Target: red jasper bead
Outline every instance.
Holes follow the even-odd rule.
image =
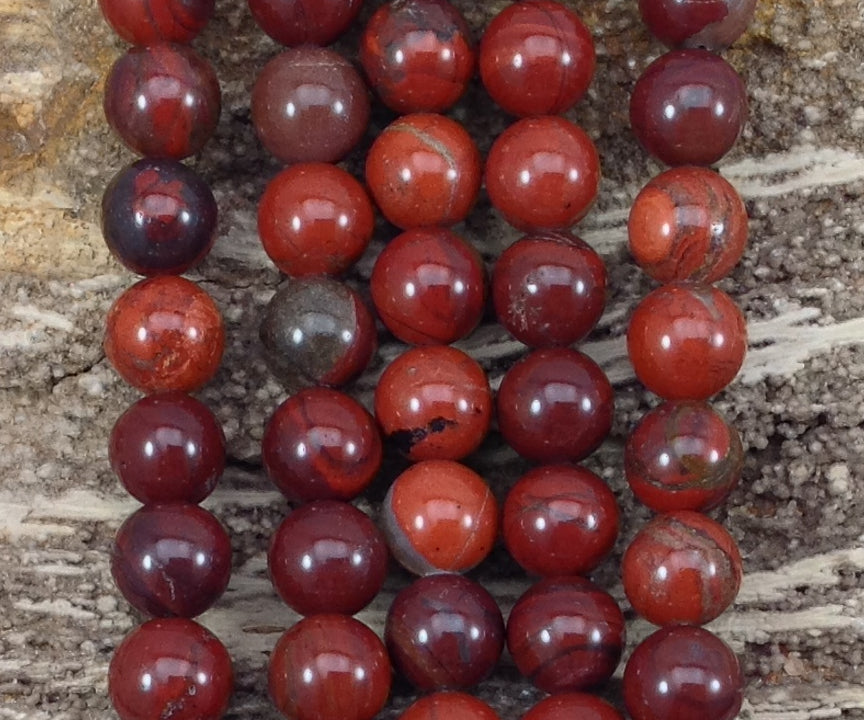
[[[516,116],[555,115],[570,109],[585,95],[593,77],[596,63],[593,39],[589,30],[574,12],[561,3],[550,0],[526,0],[511,5],[496,16],[485,32],[480,49],[480,72],[485,87],[494,100],[506,111]]]
[[[400,716],[400,720],[440,720],[445,717],[451,720],[501,720],[490,706],[476,698],[462,692],[443,691],[430,694],[421,698],[408,707]]]
[[[399,113],[445,112],[464,94],[473,74],[475,61],[470,29],[459,11],[446,0],[404,0],[382,5],[371,18],[361,39],[360,60],[371,84],[385,105]]]
[[[174,618],[149,621],[132,631],[115,651],[109,667],[108,690],[114,708],[121,720],[152,720],[169,717],[173,720],[217,720],[226,713],[233,686],[233,676],[230,657],[221,642],[207,630],[191,620]]]
[[[385,628],[385,642],[395,667],[420,691],[468,688],[480,682],[492,673],[504,647],[505,627],[501,613],[492,596],[480,585],[459,575],[435,574],[418,580],[397,594],[388,613]]]
[[[598,697],[592,695],[580,693],[563,693],[546,698],[538,703],[522,716],[522,720],[622,720],[622,716],[610,704]]]
[[[363,0],[248,0],[250,11],[257,24],[273,39],[282,45],[293,46],[306,44],[327,45],[334,41],[347,30],[362,8]]]
[[[403,342],[416,345],[449,344],[470,334],[482,319],[485,303],[485,269],[481,257],[473,247],[450,230],[442,228],[417,228],[403,233],[387,245],[377,259],[370,280],[372,298],[379,316],[390,331]]]
[[[373,418],[362,406],[347,395],[325,388],[310,388],[301,391],[283,402],[270,419],[262,439],[262,461],[270,479],[290,501],[299,502],[330,499],[348,501],[359,495],[371,482],[380,467],[382,456],[381,438]]]
[[[680,510],[708,511],[720,505],[739,481],[743,464],[743,447],[737,431],[708,404],[699,402],[672,402],[663,404],[646,414],[631,434],[625,447],[624,460],[627,480],[633,492],[640,501],[657,512]]]
[[[493,144],[486,164],[486,188],[492,203],[510,224],[522,231],[568,229],[587,214],[598,193],[600,178],[599,157],[591,139],[581,128],[560,117],[541,117],[524,119],[510,126]]]
[[[627,664],[623,682],[623,691],[626,707],[633,720],[692,720],[699,717],[714,720],[733,720],[741,708],[743,697],[743,678],[737,658],[730,648],[720,639],[701,627],[677,626],[662,629],[651,635],[636,648]]]
[[[221,315],[210,297],[194,283],[176,276],[161,276],[138,282],[127,290],[114,302],[107,316],[104,349],[109,360],[120,376],[131,385],[146,393],[174,390],[187,392],[200,388],[213,377],[219,367],[224,347],[224,330]]]
[[[369,517],[348,503],[324,500],[298,507],[283,521],[273,537],[268,554],[268,565],[273,585],[285,603],[302,615],[321,613],[355,614],[368,605],[378,593],[387,574],[388,554],[385,538]]]
[[[428,460],[412,466],[398,476],[389,490],[382,507],[382,524],[393,556],[407,569],[419,575],[447,572],[466,572],[480,563],[490,552],[494,544],[498,527],[497,504],[489,488],[480,476],[468,468],[452,461]]]
[[[284,51],[271,60],[260,73],[252,90],[251,103],[252,121],[260,141],[276,158],[286,164],[305,162],[337,162],[350,152],[363,136],[368,126],[370,111],[368,92],[362,78],[349,61],[329,49],[305,46]]]
[[[323,163],[297,164],[281,172],[268,185],[260,201],[258,212],[258,230],[264,248],[270,258],[283,273],[294,276],[343,273],[363,254],[373,234],[375,219],[372,204],[363,186],[348,173],[338,167]]]
[[[135,152],[148,157],[181,159],[198,153],[215,131],[221,108],[221,98],[218,80],[212,66],[189,47],[167,43],[158,43],[142,47],[133,47],[113,64],[106,81],[104,99],[104,110],[108,123],[120,138]]]
[[[663,283],[684,280],[712,283],[726,276],[740,260],[748,239],[748,217],[744,204],[732,185],[716,172],[705,168],[689,166],[669,170],[650,181],[636,198],[631,210],[629,222],[629,246],[634,259],[649,276]]]
[[[748,110],[747,95],[744,83],[732,67],[719,56],[704,50],[681,50],[667,53],[652,63],[638,80],[631,95],[630,118],[634,134],[647,151],[668,165],[710,165],[721,159],[732,147],[738,138],[746,121]]]
[[[485,373],[478,363],[461,351],[447,346],[430,346],[410,350],[398,357],[384,371],[375,390],[375,414],[386,438],[403,454],[411,460],[443,459],[450,460],[461,459],[478,448],[488,432],[492,411],[492,395]]]
[[[552,693],[577,691],[594,687],[608,680],[618,665],[624,647],[625,625],[623,614],[612,597],[589,581],[580,577],[542,579],[520,597],[514,606],[507,623],[507,646],[519,671],[540,689]]]
[[[603,481],[588,469],[563,465],[550,465],[531,470],[520,479],[508,493],[504,506],[502,521],[503,538],[508,550],[518,564],[531,573],[544,576],[556,576],[584,574],[595,568],[611,551],[618,535],[619,513],[615,496]]]
[[[643,20],[653,35],[670,47],[685,46],[717,51],[730,46],[743,34],[754,15],[756,0],[669,0],[638,0]]]
[[[598,448],[611,430],[614,400],[612,388],[604,373],[594,361],[577,351],[565,347],[534,351],[515,364],[504,376],[499,389],[497,403],[499,428],[506,442],[521,455],[531,460],[547,463],[582,460]]]
[[[415,114],[401,117],[384,129],[370,148],[366,161],[366,181],[379,208],[388,221],[402,229],[425,226],[449,226],[466,219],[475,202],[481,185],[482,161],[478,149],[465,129],[458,123],[442,115],[428,114]]]
[[[737,595],[742,580],[742,560],[735,541],[723,527],[703,514],[689,511],[679,511],[657,517],[647,524],[634,538],[623,557],[622,570],[625,591],[634,609],[650,622],[659,625],[682,624],[704,624],[716,618],[729,607]]]
[[[162,41],[185,43],[189,42],[201,32],[213,15],[215,0],[99,0],[99,7],[106,20],[115,32],[124,40],[135,45],[146,45]]]
[[[627,335],[628,351],[637,377],[650,390],[666,400],[702,400],[716,394],[732,382],[743,363],[747,345],[746,325],[743,315],[728,295],[711,286],[682,283],[673,283],[659,288],[650,294],[639,304],[631,317]]]
[[[502,325],[518,340],[532,347],[568,346],[584,339],[597,324],[605,307],[607,273],[602,259],[590,246],[569,233],[549,231],[522,238],[504,251],[496,263],[493,276],[492,293],[496,314]]]
[[[368,627],[348,616],[325,614],[305,618],[284,633],[271,654],[269,666],[269,691],[275,706],[288,720],[372,720],[388,700],[391,682],[391,668],[384,645]]]

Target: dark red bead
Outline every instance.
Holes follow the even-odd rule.
[[[733,720],[741,708],[743,697],[743,678],[737,658],[730,648],[720,639],[701,627],[678,626],[661,629],[650,636],[636,648],[629,660],[624,674],[623,691],[626,707],[633,720],[691,720],[698,718],[717,720]]]
[[[654,290],[638,305],[631,317],[627,335],[628,351],[637,377],[650,390],[666,400],[703,400],[719,392],[732,382],[743,363],[747,346],[746,324],[743,315],[729,296],[712,286],[681,283],[673,283]]]
[[[612,388],[604,373],[594,361],[577,351],[565,347],[534,351],[518,362],[506,373],[499,388],[497,403],[499,429],[507,443],[521,455],[531,460],[547,463],[582,460],[598,448],[610,431],[613,417],[614,401]]]
[[[191,620],[173,618],[152,620],[138,627],[127,636],[115,651],[109,667],[108,690],[112,704],[121,720],[155,720],[165,718],[173,720],[219,720],[227,710],[233,687],[233,676],[230,657],[221,642],[207,630]]]
[[[269,665],[269,691],[275,706],[288,720],[372,720],[386,703],[391,685],[391,668],[384,645],[368,627],[348,616],[323,614],[305,618],[284,633],[271,653]]]
[[[480,585],[459,575],[435,574],[418,580],[397,594],[388,613],[385,628],[385,641],[395,667],[419,690],[460,689],[474,686],[491,674],[504,648],[505,628],[501,613],[492,596]]]
[[[501,720],[495,711],[484,702],[465,693],[449,691],[441,691],[422,697],[411,705],[399,716],[400,720],[442,720],[446,718],[450,720]]]
[[[294,46],[306,44],[327,45],[334,41],[347,30],[362,8],[363,0],[247,0],[253,17],[262,30],[277,42],[287,46]]]
[[[390,242],[379,255],[370,278],[372,298],[379,316],[390,331],[403,342],[416,345],[449,344],[470,334],[481,321],[485,304],[485,269],[479,253],[458,235],[445,228],[416,228],[402,234]]]
[[[540,689],[552,693],[577,691],[594,687],[608,680],[619,663],[625,641],[625,621],[621,611],[613,598],[588,580],[578,577],[550,578],[540,581],[521,596],[514,606],[507,623],[507,646],[519,671]]]
[[[653,35],[670,47],[684,46],[717,51],[730,46],[743,34],[753,17],[757,0],[638,0],[643,20]]]
[[[146,45],[162,41],[182,43],[188,43],[202,31],[213,15],[215,0],[99,0],[99,6],[104,17],[116,33],[124,40],[135,45]]]
[[[636,497],[643,503],[657,512],[681,510],[708,511],[720,505],[739,481],[743,464],[743,450],[739,433],[708,405],[700,402],[672,402],[663,404],[646,414],[631,434],[625,447],[624,460],[627,480]]]
[[[497,15],[485,31],[480,48],[480,72],[485,87],[494,100],[507,112],[519,116],[556,115],[569,109],[585,95],[593,77],[595,68],[595,49],[590,31],[576,14],[562,3],[551,0],[526,0],[511,5]]]
[[[548,231],[523,238],[504,250],[496,263],[493,276],[492,294],[497,316],[502,325],[518,340],[532,347],[568,346],[583,340],[598,322],[605,307],[607,273],[602,259],[590,246],[569,233]]]
[[[148,157],[181,159],[198,153],[215,131],[221,108],[221,96],[217,77],[211,65],[188,46],[165,43],[159,43],[141,47],[133,47],[113,64],[106,81],[104,97],[104,110],[108,122],[116,133],[133,151]]]
[[[225,466],[225,437],[220,423],[203,403],[183,393],[163,393],[142,398],[125,411],[115,423],[109,441],[109,459],[113,470],[129,493],[143,503],[200,502],[212,492]]]
[[[746,86],[733,68],[719,56],[704,50],[681,50],[667,53],[656,60],[647,68],[636,84],[631,97],[630,112],[631,125],[637,138],[647,151],[668,165],[712,165],[722,158],[735,144],[747,119],[748,109]]]
[[[362,492],[374,478],[381,464],[382,454],[381,438],[373,418],[362,406],[347,395],[325,388],[310,388],[293,395],[281,404],[269,421],[262,442],[262,458],[265,469],[272,482],[292,502],[303,502],[315,500],[351,500]]]
[[[520,720],[622,720],[622,716],[610,704],[598,697],[592,695],[580,693],[562,693],[547,698],[534,705]]]
[[[616,497],[603,481],[588,469],[563,465],[550,465],[531,470],[518,481],[508,493],[503,512],[502,528],[505,544],[516,562],[529,572],[544,576],[555,576],[585,574],[599,565],[612,549],[618,536],[619,514]]]

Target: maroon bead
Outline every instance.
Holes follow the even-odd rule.
[[[720,639],[701,627],[678,626],[661,629],[650,636],[637,647],[628,661],[623,680],[623,691],[626,707],[633,720],[692,720],[698,718],[717,720],[731,720],[737,716],[743,701],[743,678],[737,658],[730,648]]]
[[[286,604],[302,615],[321,613],[355,614],[368,605],[378,593],[387,574],[388,556],[386,541],[374,523],[361,511],[346,503],[329,500],[323,500],[299,507],[283,521],[273,537],[268,556],[268,565],[273,585]]]
[[[116,133],[133,151],[148,157],[181,159],[198,153],[213,134],[219,118],[221,106],[220,88],[215,72],[210,64],[189,47],[167,43],[160,43],[142,47],[133,47],[114,63],[107,78],[104,97],[104,110],[108,122]]]
[[[732,147],[738,138],[746,121],[748,110],[746,87],[734,69],[723,58],[704,50],[681,50],[667,53],[656,60],[647,68],[636,84],[631,97],[630,110],[631,125],[637,138],[649,153],[668,165],[711,165],[721,159]]]
[[[173,720],[219,720],[227,710],[233,686],[233,676],[230,657],[221,642],[205,628],[190,620],[173,618],[152,620],[133,630],[118,647],[110,662],[108,684],[110,699],[121,720],[154,720],[166,718]]]
[[[253,88],[251,100],[252,121],[261,143],[278,159],[287,164],[303,162],[337,162],[350,152],[365,133],[369,121],[370,104],[367,90],[362,78],[350,63],[340,55],[328,49],[306,46],[285,51],[271,60],[260,73]]]
[[[577,351],[565,347],[534,351],[514,365],[503,378],[498,392],[497,403],[499,429],[507,443],[522,456],[535,461],[547,463],[582,460],[598,448],[611,430],[614,400],[612,388],[604,373],[594,361]]]
[[[473,247],[453,232],[442,228],[417,228],[403,233],[388,244],[377,258],[370,280],[372,298],[379,316],[390,331],[403,342],[416,345],[449,344],[470,334],[481,321],[485,304],[485,270],[481,257]]]
[[[547,698],[534,705],[520,720],[622,720],[621,715],[608,703],[600,698],[588,694],[578,693],[562,693]]]
[[[584,339],[599,321],[605,306],[607,273],[602,259],[590,246],[568,232],[549,232],[532,234],[516,242],[504,251],[495,265],[492,286],[492,294],[497,316],[502,325],[518,340],[532,347],[568,346]]]
[[[441,691],[423,697],[413,703],[399,716],[399,720],[441,720],[445,717],[449,720],[501,720],[494,710],[484,702],[465,693],[450,691]]]
[[[162,41],[182,43],[188,43],[202,31],[213,15],[215,0],[99,0],[99,6],[103,15],[114,31],[124,40],[135,45],[146,45]]]
[[[682,46],[717,51],[729,47],[743,34],[753,17],[757,0],[638,0],[643,20],[654,36],[670,47]]]
[[[163,393],[142,398],[124,412],[113,426],[109,442],[109,459],[113,470],[129,493],[143,503],[200,502],[212,492],[225,466],[225,438],[221,425],[203,403],[183,393]]]
[[[618,665],[624,647],[625,625],[623,614],[612,597],[589,581],[579,577],[551,578],[540,581],[519,598],[510,614],[507,625],[507,646],[519,671],[541,689],[551,693],[576,691],[594,687],[608,680]]]
[[[359,495],[370,483],[380,467],[382,456],[381,438],[373,418],[362,406],[347,395],[325,388],[309,388],[294,395],[281,404],[269,421],[262,442],[262,461],[270,479],[290,501],[301,502],[330,499],[348,501]]]
[[[505,544],[516,562],[529,572],[544,576],[555,576],[584,574],[595,568],[611,551],[618,535],[619,513],[615,496],[603,481],[588,469],[563,465],[552,465],[533,469],[521,478],[508,493],[503,512],[502,527]]]
[[[647,413],[631,434],[625,447],[624,461],[627,480],[636,497],[650,508],[658,512],[681,510],[708,511],[720,505],[739,481],[743,464],[743,448],[738,432],[705,402],[669,402]]]
[[[491,674],[503,650],[505,631],[502,615],[492,596],[480,585],[459,575],[439,574],[419,579],[397,594],[388,613],[385,628],[385,641],[395,667],[420,691],[467,688],[477,684]]]
[[[327,45],[334,41],[347,30],[360,11],[364,0],[247,0],[253,17],[262,30],[277,42],[287,46],[294,46],[306,44]]]

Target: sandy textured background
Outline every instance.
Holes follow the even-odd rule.
[[[853,0],[763,0],[751,32],[727,55],[748,83],[753,111],[745,134],[722,168],[744,195],[752,218],[752,241],[744,261],[724,286],[741,303],[751,324],[751,352],[741,377],[717,402],[741,432],[749,451],[743,484],[720,515],[741,545],[748,575],[735,608],[712,626],[740,652],[749,683],[742,718],[781,720],[864,716],[864,201],[864,3]],[[101,80],[122,46],[102,23],[93,0],[0,0],[0,528],[0,718],[70,720],[113,717],[105,697],[105,671],[112,649],[137,620],[111,585],[106,552],[116,527],[134,506],[109,473],[105,439],[114,420],[136,395],[110,371],[100,347],[103,318],[110,303],[133,280],[109,258],[98,230],[98,201],[106,181],[132,158],[109,133],[101,114]],[[194,163],[213,184],[222,212],[221,232],[213,254],[193,276],[214,296],[227,318],[229,341],[224,366],[202,395],[225,424],[232,459],[224,481],[207,505],[231,528],[236,572],[227,595],[202,621],[220,635],[237,661],[237,691],[231,718],[275,718],[265,697],[262,668],[279,632],[294,620],[268,587],[264,555],[269,536],[287,509],[261,472],[257,448],[264,421],[284,394],[262,365],[256,339],[257,318],[280,279],[259,247],[254,226],[255,200],[278,167],[259,149],[249,123],[248,96],[256,71],[276,49],[252,23],[242,0],[219,0],[217,19],[195,45],[218,66],[225,106],[217,137]],[[607,315],[586,349],[610,373],[618,393],[614,435],[588,465],[602,473],[619,496],[627,518],[618,551],[648,515],[634,505],[621,473],[621,448],[625,432],[653,401],[633,380],[621,337],[629,309],[651,288],[624,252],[626,210],[640,188],[658,169],[637,146],[626,125],[627,97],[641,69],[662,51],[640,25],[633,0],[572,0],[597,35],[600,66],[591,94],[572,115],[597,140],[606,173],[600,201],[579,231],[610,263],[611,293]],[[497,676],[479,689],[509,720],[537,698],[505,658]],[[525,466],[493,435],[471,462],[502,496]],[[490,323],[463,344],[499,381],[502,370],[523,351]],[[476,86],[454,114],[468,125],[484,152],[506,122]],[[490,261],[516,235],[496,219],[484,198],[463,230]],[[527,583],[499,551],[477,573],[508,609]],[[455,0],[478,30],[506,3],[499,0]],[[387,592],[361,618],[380,629],[391,592],[408,579],[394,573]],[[380,359],[355,389],[366,400],[377,373],[401,348],[385,340]],[[362,288],[376,251],[393,233],[384,226],[354,279]],[[595,578],[621,598],[616,557]],[[389,465],[370,498],[373,507],[397,468]],[[397,684],[393,707],[405,707],[408,689]],[[630,645],[647,633],[646,624],[633,622]],[[380,110],[367,140],[390,119]],[[339,46],[353,55],[356,33]],[[349,163],[357,170],[363,149]]]

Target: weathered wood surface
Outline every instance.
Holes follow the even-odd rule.
[[[853,0],[763,0],[753,29],[727,56],[748,82],[752,105],[750,126],[722,169],[744,194],[752,219],[752,241],[744,261],[725,286],[742,305],[751,324],[751,352],[739,381],[718,399],[718,406],[737,424],[749,449],[744,481],[721,516],[740,543],[748,572],[737,606],[713,625],[741,654],[749,685],[742,717],[765,720],[864,716],[864,201],[864,3]],[[106,462],[106,437],[113,420],[136,395],[111,372],[100,349],[102,319],[109,304],[133,279],[111,261],[100,238],[98,204],[102,186],[131,157],[108,132],[101,115],[101,81],[121,46],[100,21],[94,0],[0,0],[0,552],[0,718],[70,720],[113,717],[105,697],[105,672],[112,649],[137,620],[112,588],[106,552],[116,527],[133,507],[112,477]],[[215,252],[194,276],[213,294],[228,320],[229,343],[223,368],[202,395],[225,423],[232,463],[220,488],[208,503],[233,534],[236,570],[228,594],[202,621],[222,636],[237,662],[238,689],[231,718],[275,718],[264,695],[263,666],[279,631],[293,620],[268,587],[264,557],[269,535],[287,510],[260,471],[257,447],[265,418],[284,394],[262,364],[254,337],[258,314],[280,280],[258,246],[254,225],[255,199],[277,167],[257,146],[249,123],[248,96],[254,73],[276,48],[254,27],[241,0],[219,0],[218,18],[197,45],[218,67],[226,102],[217,137],[195,164],[213,184],[224,216]],[[628,311],[650,288],[623,251],[628,203],[657,168],[637,147],[626,125],[627,94],[640,70],[661,51],[638,22],[635,0],[572,0],[598,35],[599,71],[589,98],[572,115],[598,140],[605,171],[602,197],[580,231],[607,259],[612,273],[609,312],[586,350],[608,370],[618,390],[614,436],[588,464],[602,473],[620,497],[626,519],[618,553],[648,514],[634,505],[621,475],[621,447],[625,432],[653,401],[633,380],[621,338]],[[489,369],[494,382],[522,349],[489,323],[463,345]],[[505,658],[499,673],[479,691],[512,719],[536,697]],[[502,495],[524,466],[493,437],[471,461]],[[463,230],[490,261],[514,236],[482,202]],[[457,111],[485,150],[505,124],[476,87]],[[478,573],[508,609],[526,582],[499,551]],[[478,29],[505,1],[456,0]],[[407,578],[395,573],[386,592],[362,618],[379,630],[388,599]],[[355,390],[367,400],[376,375],[399,348],[391,342]],[[616,557],[596,577],[621,598]],[[384,227],[354,280],[361,284],[388,232]],[[391,465],[371,496],[372,509],[397,466]],[[408,690],[398,685],[393,707],[405,707]],[[649,629],[633,622],[630,646]],[[350,54],[356,46],[356,34],[340,46]]]

